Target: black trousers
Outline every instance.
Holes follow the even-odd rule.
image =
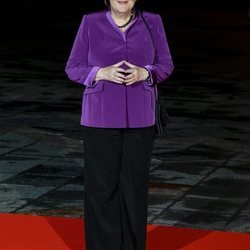
[[[99,128],[82,126],[84,154],[84,202],[85,238],[86,250],[145,250],[146,246],[147,207],[148,201],[148,186],[152,149],[155,136],[155,131],[154,126],[139,128]]]

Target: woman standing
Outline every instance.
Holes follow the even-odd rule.
[[[80,123],[82,127],[85,160],[84,173],[84,202],[85,240],[87,250],[144,250],[146,246],[146,238],[148,187],[150,164],[155,132],[155,100],[154,89],[156,85],[169,77],[174,69],[162,20],[159,14],[144,11],[143,13],[135,8],[136,0],[105,0],[107,9],[90,13],[84,15],[75,39],[65,70],[71,80],[86,86],[82,101],[82,113]]]

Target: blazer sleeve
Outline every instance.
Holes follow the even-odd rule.
[[[171,55],[169,48],[165,31],[161,16],[158,13],[156,22],[155,27],[154,29],[151,29],[152,36],[155,48],[155,59],[154,64],[143,66],[149,71],[150,75],[150,80],[146,82],[149,85],[153,85],[157,83],[161,82],[166,79],[172,74],[174,67]]]
[[[88,55],[89,45],[88,32],[87,15],[84,15],[74,41],[72,49],[70,55],[66,64],[65,71],[68,76],[69,79],[73,81],[84,85],[88,87],[94,87],[97,83],[99,81],[94,81],[96,74],[100,67],[96,66],[92,66],[88,65]]]

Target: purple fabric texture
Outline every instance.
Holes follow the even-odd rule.
[[[149,65],[147,65],[143,67],[148,70],[149,74],[149,80],[147,80],[147,84],[149,85],[153,85],[153,79],[151,71],[154,69]]]
[[[146,127],[155,124],[155,100],[154,87],[165,80],[171,75],[174,68],[162,20],[159,14],[144,11],[144,19],[146,19],[155,41],[155,51],[152,43],[150,35],[140,15],[140,11],[136,11],[135,18],[124,32],[119,29],[115,23],[111,15],[110,10],[101,10],[84,15],[74,41],[70,55],[66,64],[65,71],[71,81],[87,86],[83,92],[80,124],[85,126],[109,128]],[[130,85],[120,84],[106,80],[101,80],[95,81],[95,77],[98,70],[102,67],[108,67],[121,61],[125,60],[140,67],[145,67],[150,73],[150,80],[140,81]],[[121,68],[128,69],[128,65],[122,64]]]

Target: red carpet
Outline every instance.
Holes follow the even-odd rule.
[[[72,218],[54,217],[42,216],[7,214],[0,214],[0,250],[84,250],[84,234],[83,219]],[[186,228],[180,228],[169,226],[148,225],[147,250],[226,250],[250,250],[250,234],[205,230],[201,230]]]

